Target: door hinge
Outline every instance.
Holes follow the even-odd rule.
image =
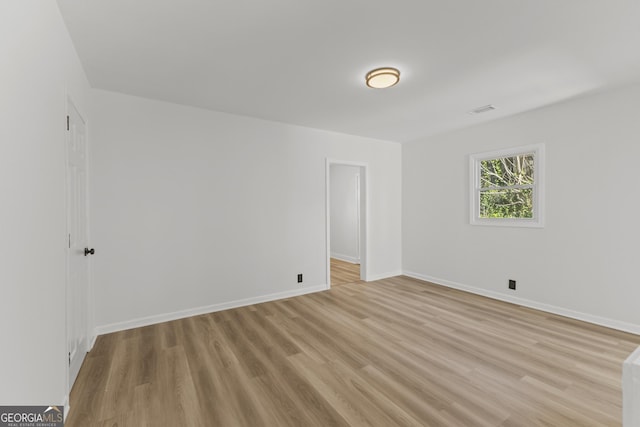
[[[70,119],[69,115],[67,115],[66,120],[67,131],[71,130],[70,129]]]
[[[68,247],[70,250],[71,246],[71,237],[69,233],[68,235]]]
[[[71,363],[71,354],[69,351],[68,356],[69,366]]]

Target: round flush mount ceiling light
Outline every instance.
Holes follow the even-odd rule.
[[[367,86],[373,88],[378,89],[387,88],[393,86],[399,82],[400,76],[400,72],[398,69],[389,67],[375,69],[367,73],[365,78]]]

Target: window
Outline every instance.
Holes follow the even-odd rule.
[[[470,224],[475,225],[484,225],[530,227],[543,227],[543,178],[544,145],[535,145],[471,155],[470,159],[471,195],[471,215]]]

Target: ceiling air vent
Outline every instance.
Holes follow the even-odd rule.
[[[494,106],[489,104],[472,110],[468,113],[473,114],[479,114],[488,112],[496,109]]]

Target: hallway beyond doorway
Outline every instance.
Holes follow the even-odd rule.
[[[360,264],[354,264],[334,258],[330,258],[331,268],[331,286],[343,285],[349,283],[360,282]]]

